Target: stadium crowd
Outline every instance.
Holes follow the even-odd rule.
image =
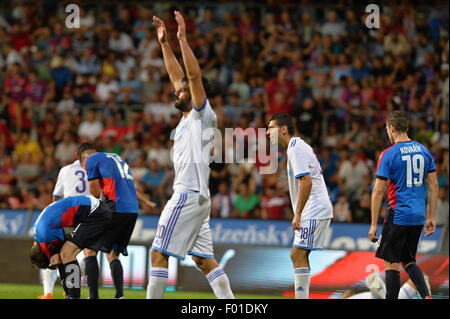
[[[438,211],[438,225],[448,223],[449,130],[449,76],[448,3],[444,1],[417,7],[402,1],[384,2],[379,29],[368,29],[365,25],[364,7],[352,1],[330,1],[316,4],[311,1],[282,1],[283,5],[276,6],[274,1],[267,1],[264,6],[238,6],[233,2],[223,2],[219,5],[191,3],[185,11],[189,39],[205,76],[212,82],[216,93],[209,98],[218,118],[218,128],[265,128],[270,115],[285,111],[295,117],[297,132],[315,147],[334,207],[335,222],[370,222],[371,187],[379,153],[390,144],[385,131],[384,116],[389,110],[405,109],[411,117],[410,136],[430,148],[435,158],[440,188]],[[173,106],[173,89],[167,76],[151,18],[156,14],[165,21],[172,46],[177,54],[176,27],[171,7],[149,2],[149,7],[137,2],[91,5],[81,2],[80,29],[66,29],[63,3],[56,4],[50,1],[13,1],[0,9],[0,209],[41,209],[49,204],[59,168],[73,161],[78,144],[85,141],[96,142],[100,151],[118,153],[131,166],[137,187],[158,203],[159,209],[143,210],[143,214],[158,214],[172,193],[173,171],[170,156],[171,134],[181,115]],[[212,216],[227,218],[291,219],[286,173],[286,154],[280,151],[279,172],[262,176],[258,172],[261,162],[239,164],[211,163]],[[183,12],[183,4],[176,6]]]

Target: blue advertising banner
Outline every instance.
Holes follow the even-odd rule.
[[[27,226],[29,215],[29,211],[19,210],[0,210],[0,235],[25,235],[25,231]]]
[[[213,240],[215,244],[230,244],[260,246],[291,247],[294,235],[290,221],[249,220],[231,219],[211,219],[210,223]],[[324,242],[324,248],[357,251],[376,251],[377,245],[370,242],[367,236],[369,225],[361,224],[331,223],[330,227]],[[27,211],[0,211],[0,235],[27,235],[32,236],[32,227],[39,213],[35,211],[29,221]],[[133,242],[146,243],[150,244],[155,235],[159,216],[139,216],[131,240]],[[422,236],[418,249],[418,253],[434,253],[438,252],[441,235],[441,228],[437,228],[436,232],[428,237]],[[383,230],[380,224],[378,234]]]
[[[229,244],[263,246],[291,247],[294,235],[290,221],[247,220],[231,219],[211,219],[210,224],[213,240],[217,244]],[[375,251],[378,244],[374,244],[369,241],[367,234],[369,229],[369,225],[360,224],[331,223],[329,230],[324,242],[324,248],[329,249],[336,249],[362,251]],[[158,216],[140,216],[136,224],[134,232],[132,237],[132,241],[139,242],[151,242],[155,234],[158,220]],[[437,228],[436,232],[432,235],[428,237],[422,236],[418,249],[418,253],[436,253],[438,249],[441,236],[441,228]],[[378,231],[380,235],[382,227],[380,224]]]

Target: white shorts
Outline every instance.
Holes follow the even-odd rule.
[[[183,260],[187,254],[194,255],[206,258],[214,258],[212,242],[212,238],[209,225],[209,221],[211,205],[210,199],[200,203],[200,197],[198,193],[188,192],[189,193],[174,193],[166,205],[160,217],[156,234],[152,246],[152,248],[157,250],[167,255]]]
[[[300,222],[301,226],[301,230],[295,230],[295,234],[293,246],[303,249],[310,250],[322,249],[324,241],[331,219],[310,219],[308,220],[303,220]]]

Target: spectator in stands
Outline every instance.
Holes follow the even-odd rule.
[[[287,207],[290,203],[289,199],[285,197],[284,191],[276,188],[277,187],[273,185],[265,188],[264,195],[261,202],[261,219],[279,220],[283,220],[288,218],[286,213]]]
[[[141,179],[140,182],[145,185],[145,186],[147,190],[151,188],[157,188],[161,185],[164,178],[164,171],[160,166],[158,162],[154,159],[152,159],[151,161],[150,159],[149,169],[146,173]]]
[[[27,189],[29,190],[34,189],[37,185],[34,183],[38,180],[40,171],[39,166],[37,162],[33,160],[33,153],[24,153],[19,158],[15,172],[15,177],[17,180],[17,187],[20,189]]]
[[[346,34],[346,26],[345,22],[339,22],[338,19],[336,11],[330,9],[327,13],[327,22],[322,25],[321,30],[322,35],[331,35],[335,41],[336,40],[337,40],[342,36]]]
[[[244,182],[239,184],[239,192],[236,196],[233,205],[234,208],[231,217],[236,218],[246,218],[244,219],[253,218],[260,218],[260,200],[258,196],[254,193],[249,193],[249,185]]]
[[[359,190],[365,177],[369,174],[369,171],[366,164],[361,160],[356,152],[351,152],[349,158],[350,159],[343,161],[339,169],[338,174],[340,182],[339,183],[344,191],[347,197],[352,200],[355,196],[356,197]]]
[[[439,190],[439,195],[437,204],[436,217],[436,225],[439,226],[448,227],[449,223],[449,208],[448,191],[448,187],[441,187]]]
[[[39,143],[34,140],[30,138],[30,132],[25,131],[20,134],[20,139],[17,143],[14,151],[14,155],[17,159],[18,162],[36,164],[38,164],[42,158],[42,152]],[[26,162],[23,158],[27,158]]]
[[[350,206],[348,202],[345,194],[340,194],[337,202],[333,207],[333,221],[336,222],[352,222],[352,214],[350,210]]]
[[[1,156],[0,165],[0,196],[9,195],[12,193],[14,181],[15,181],[15,166],[12,155],[3,155]]]
[[[57,145],[55,149],[55,155],[54,155],[56,159],[59,163],[61,167],[67,165],[72,162],[75,157],[75,154],[77,150],[78,146],[74,141],[73,134],[73,133],[69,131],[65,131],[62,136],[62,140]]]
[[[100,81],[97,86],[96,89],[95,95],[97,101],[107,104],[112,102],[115,100],[115,96],[119,93],[119,85],[116,80],[112,79],[112,77],[111,76],[107,74],[103,74]]]
[[[97,112],[93,109],[91,109],[87,111],[86,120],[80,123],[80,125],[78,131],[78,135],[85,140],[91,142],[95,141],[97,137],[99,137],[103,129],[103,125],[102,122],[97,119]]]
[[[233,197],[229,191],[228,186],[226,182],[220,182],[218,186],[218,192],[212,197],[211,204],[211,215],[214,217],[227,218],[231,217],[233,209]]]

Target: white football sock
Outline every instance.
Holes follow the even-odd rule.
[[[229,280],[226,274],[220,266],[210,271],[206,277],[209,283],[212,288],[214,293],[218,299],[235,299],[235,298],[231,289]]]
[[[306,267],[295,268],[295,299],[309,299],[310,279],[310,269]]]
[[[151,269],[146,298],[149,299],[162,299],[166,287],[168,282],[168,268],[159,268],[155,267]]]
[[[58,276],[57,270],[47,269],[46,268],[43,272],[43,278],[44,294],[48,294],[49,293],[53,294],[53,290],[55,282]]]
[[[412,299],[417,294],[417,290],[416,288],[409,285],[409,284],[406,283],[402,285],[399,292],[398,299]]]

